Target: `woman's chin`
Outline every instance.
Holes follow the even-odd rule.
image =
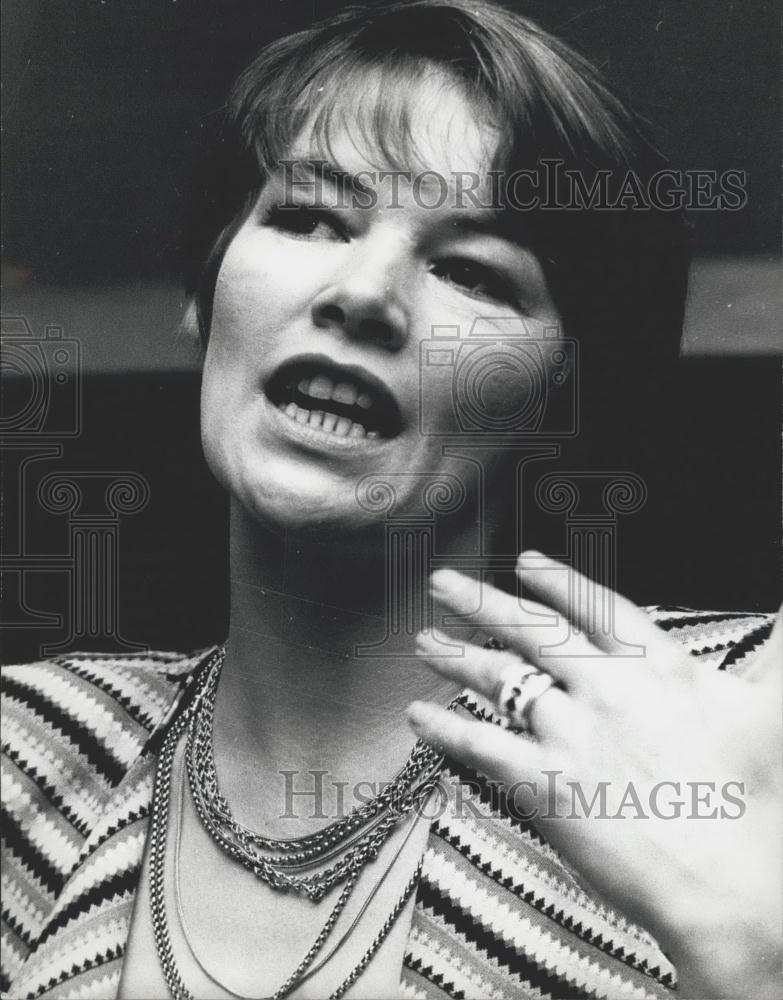
[[[276,531],[318,532],[355,533],[369,530],[379,522],[358,505],[353,488],[348,488],[328,493],[323,490],[310,490],[302,487],[282,486],[273,487],[267,481],[262,489],[246,489],[237,493],[237,498],[250,516],[260,524]]]

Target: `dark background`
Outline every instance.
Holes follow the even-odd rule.
[[[203,466],[197,438],[197,356],[174,334],[183,299],[178,284],[180,226],[192,159],[204,124],[215,113],[233,77],[262,43],[343,5],[272,0],[89,2],[84,0],[5,0],[3,7],[3,315],[26,317],[35,337],[53,323],[81,345],[81,360],[72,373],[82,387],[81,433],[63,443],[63,456],[51,468],[133,470],[146,478],[152,490],[148,507],[120,524],[120,630],[125,638],[169,648],[194,647],[220,638],[225,621],[223,500]],[[774,608],[780,600],[779,501],[780,323],[779,269],[780,197],[779,15],[777,4],[763,1],[531,0],[515,6],[583,51],[602,67],[617,89],[652,122],[659,144],[680,169],[747,170],[749,201],[739,212],[702,212],[692,218],[695,257],[682,369],[676,386],[667,386],[666,416],[647,429],[647,444],[624,456],[624,467],[642,472],[651,490],[647,506],[621,526],[621,587],[637,600],[753,610]],[[52,569],[21,573],[13,567],[6,577],[6,659],[26,658],[68,637],[68,575]],[[64,552],[68,545],[65,521],[36,506],[33,479],[18,484],[15,463],[5,463],[4,551]],[[61,624],[42,627],[30,617],[41,612],[65,616]],[[3,397],[6,414],[14,414],[19,388]]]

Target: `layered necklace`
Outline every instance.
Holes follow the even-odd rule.
[[[151,822],[149,880],[153,932],[160,965],[170,993],[177,1000],[195,1000],[183,979],[173,954],[164,893],[165,859],[174,756],[181,736],[185,733],[185,765],[189,788],[198,817],[211,839],[222,851],[276,891],[299,892],[316,904],[337,884],[343,887],[315,940],[294,971],[275,992],[270,1000],[280,1000],[325,965],[343,944],[371,902],[402,851],[414,826],[410,829],[396,854],[347,930],[327,955],[314,964],[346,905],[363,869],[375,859],[394,829],[424,801],[437,784],[444,757],[419,740],[399,773],[377,796],[312,834],[298,838],[276,839],[249,829],[236,820],[229,803],[219,788],[214,755],[214,709],[218,683],[226,651],[222,646],[209,658],[200,672],[194,697],[170,727],[160,754],[154,787]],[[421,870],[421,860],[403,892],[364,956],[330,997],[336,1000],[357,980],[381,945],[417,885]]]

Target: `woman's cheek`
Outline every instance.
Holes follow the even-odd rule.
[[[221,266],[216,283],[213,311],[213,324],[235,328],[254,317],[258,324],[260,303],[265,302],[271,306],[275,305],[268,292],[275,287],[274,278],[268,265],[262,262],[263,258],[258,254],[241,253],[235,246],[236,239],[229,248]]]
[[[277,330],[286,331],[295,324],[298,331],[308,329],[312,321],[312,305],[324,288],[328,287],[339,265],[327,245],[278,238],[267,242],[264,253],[256,252],[251,263],[245,259],[231,263],[225,274],[226,298],[231,308],[234,322],[241,320],[255,341]]]

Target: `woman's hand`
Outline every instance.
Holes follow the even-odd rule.
[[[732,676],[696,661],[631,603],[535,552],[520,558],[519,575],[541,604],[516,598],[447,569],[432,576],[433,598],[448,611],[469,615],[508,648],[503,651],[466,645],[464,656],[443,656],[445,637],[420,636],[419,652],[437,672],[495,701],[505,680],[526,661],[558,682],[530,703],[527,721],[532,739],[496,725],[463,718],[428,703],[413,703],[408,714],[416,734],[505,786],[518,809],[527,809],[535,823],[599,894],[653,933],[679,971],[680,996],[778,997],[781,972],[782,829],[781,816],[781,668],[783,662],[780,618],[770,640],[744,676]],[[591,631],[594,621],[612,622],[615,627]]]

